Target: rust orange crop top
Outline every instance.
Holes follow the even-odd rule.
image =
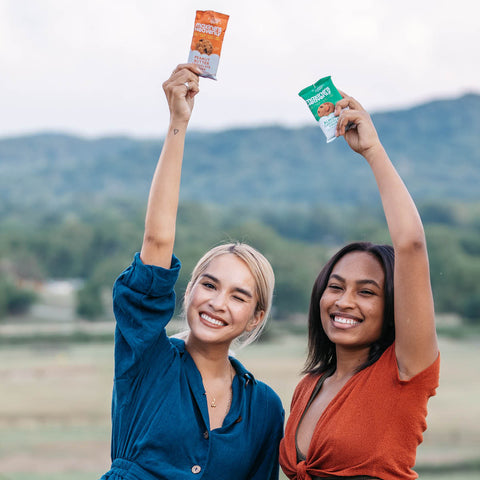
[[[345,476],[366,475],[387,480],[412,480],[418,477],[413,470],[416,457],[416,449],[423,439],[423,433],[426,429],[427,401],[435,392],[438,385],[440,359],[408,381],[403,381],[399,379],[394,344],[388,348],[377,362],[354,375],[340,391],[323,412],[316,426],[305,461],[297,462],[295,438],[298,425],[307,404],[320,377],[316,375],[307,375],[298,384],[292,400],[290,416],[286,425],[285,434],[280,446],[280,465],[289,479],[310,480],[312,476]]]

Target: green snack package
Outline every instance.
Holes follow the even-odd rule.
[[[343,98],[336,88],[331,80],[331,76],[322,78],[312,85],[305,88],[299,92],[299,96],[303,98],[306,102],[315,118],[318,122],[327,139],[327,143],[336,139],[335,135],[338,118],[334,114],[336,102]]]

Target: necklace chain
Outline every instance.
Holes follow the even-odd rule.
[[[232,382],[235,374],[233,366],[230,365],[230,383],[228,391],[229,394],[226,408],[226,412],[227,414],[229,410],[231,405],[233,395],[232,388]],[[217,406],[216,402],[216,398],[214,394],[210,394],[205,391],[205,395],[207,396],[207,400],[210,395],[211,399],[209,406],[212,408],[216,408]]]

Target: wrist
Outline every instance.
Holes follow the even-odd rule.
[[[362,153],[362,154],[369,164],[373,162],[377,159],[383,157],[387,155],[385,150],[382,144],[378,141],[378,142],[365,149]]]
[[[189,120],[175,118],[171,118],[170,121],[168,129],[168,133],[172,132],[176,135],[180,132],[184,134],[186,131],[188,126]]]

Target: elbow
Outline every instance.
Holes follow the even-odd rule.
[[[153,234],[146,231],[143,238],[143,247],[147,248],[151,251],[160,251],[166,249],[171,248],[174,243],[175,235],[163,235]]]
[[[412,235],[406,235],[394,244],[394,248],[397,253],[414,254],[425,252],[427,251],[426,239],[423,230],[422,231]]]

